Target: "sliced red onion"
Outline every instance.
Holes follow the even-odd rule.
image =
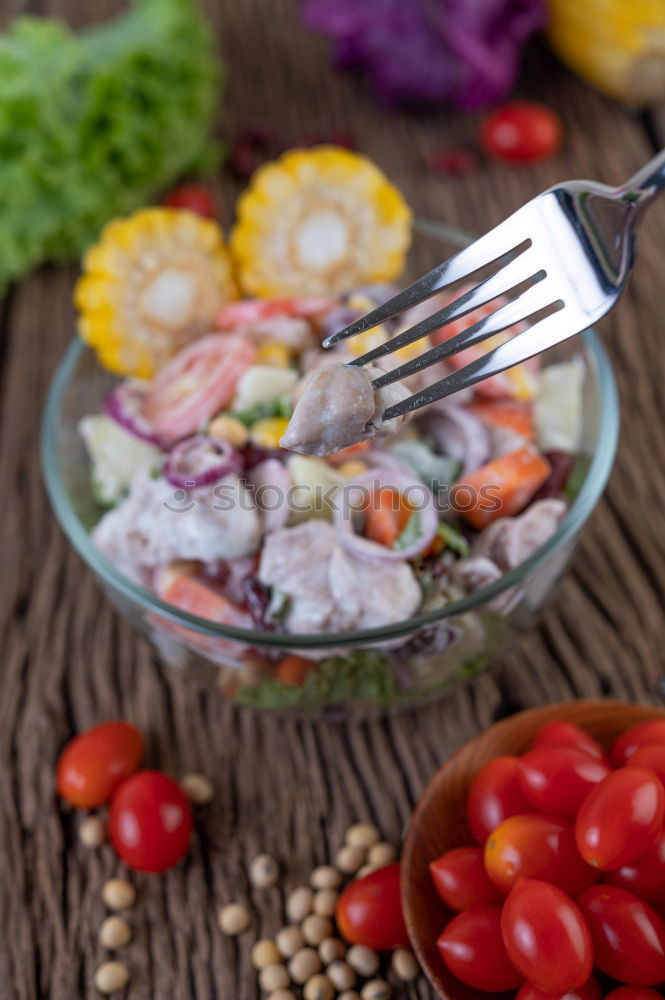
[[[195,488],[213,485],[228,474],[240,471],[242,461],[240,456],[226,440],[206,435],[195,435],[181,441],[172,448],[167,459],[164,471],[165,479],[172,485],[181,489]]]
[[[255,466],[247,476],[248,480],[254,489],[254,500],[262,516],[263,529],[266,534],[278,530],[286,525],[290,512],[288,501],[288,494],[292,484],[291,478],[285,465],[276,458],[268,458]]]
[[[103,412],[132,435],[158,448],[164,449],[164,444],[144,415],[143,409],[146,395],[149,388],[148,384],[132,379],[127,379],[115,386],[103,401]]]
[[[450,405],[427,416],[426,426],[431,432],[440,451],[444,454],[462,463],[461,475],[466,475],[483,465],[489,460],[491,451],[491,442],[488,429],[475,415],[461,407]]]
[[[407,475],[394,469],[373,468],[344,486],[334,496],[334,522],[341,545],[352,555],[370,561],[403,561],[413,558],[429,547],[436,534],[438,523],[438,517],[431,490],[411,473]],[[401,549],[391,549],[355,533],[353,522],[353,508],[358,509],[358,501],[368,493],[381,488],[396,489],[411,502],[420,520],[420,536],[411,546]]]

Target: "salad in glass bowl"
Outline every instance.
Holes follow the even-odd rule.
[[[616,443],[617,405],[609,366],[594,336],[542,359],[533,360],[423,409],[405,421],[381,421],[382,410],[496,344],[496,338],[380,391],[373,390],[371,372],[348,364],[460,293],[442,294],[400,318],[324,352],[321,341],[386,298],[404,268],[413,224],[401,195],[370,161],[349,151],[324,147],[290,153],[258,171],[238,207],[238,220],[227,245],[216,223],[176,209],[150,208],[110,224],[86,257],[76,293],[81,339],[71,347],[53,383],[44,424],[43,449],[47,487],[64,529],[119,606],[151,640],[167,663],[214,678],[222,692],[239,701],[268,708],[314,710],[329,706],[414,703],[480,671],[508,638],[531,621],[563,571],[581,526],[596,502],[609,473]],[[387,363],[397,365],[477,321],[495,301],[398,352]],[[445,256],[440,244],[431,246],[437,260]],[[415,252],[429,249],[416,238]]]

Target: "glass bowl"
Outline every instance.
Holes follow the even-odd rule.
[[[531,626],[566,568],[582,528],[602,494],[612,466],[617,444],[619,416],[617,396],[609,361],[595,333],[591,331],[549,352],[543,360],[547,365],[581,352],[585,362],[582,448],[573,473],[577,485],[575,498],[556,532],[533,556],[492,584],[468,597],[388,627],[336,634],[300,635],[253,631],[215,624],[170,606],[123,575],[92,543],[88,532],[101,513],[92,493],[87,455],[76,425],[83,416],[96,412],[115,379],[97,363],[94,353],[77,339],[70,345],[53,379],[44,414],[41,445],[45,484],[55,513],[68,538],[101,583],[111,602],[152,644],[166,664],[217,687],[227,697],[261,708],[301,712],[364,711],[371,707],[410,705],[430,699],[483,671],[513,638]],[[434,222],[419,222],[405,280],[425,272],[450,255],[451,244],[463,245],[471,238]],[[291,651],[318,664],[300,684],[286,685],[275,680],[275,665]]]

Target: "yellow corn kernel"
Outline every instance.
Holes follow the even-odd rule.
[[[508,370],[504,373],[511,383],[514,397],[519,401],[528,402],[534,399],[536,391],[536,379],[532,372],[520,365],[512,368]]]
[[[250,438],[253,444],[260,448],[269,449],[275,449],[279,447],[279,441],[285,432],[289,422],[288,418],[276,417],[262,419],[253,424],[250,430]]]
[[[388,338],[385,328],[382,325],[347,339],[345,342],[350,353],[357,358],[373,349],[384,344]]]
[[[241,448],[245,446],[249,439],[249,432],[246,426],[238,419],[232,416],[226,414],[221,414],[214,419],[209,425],[208,432],[211,435],[225,440],[235,448]]]
[[[364,473],[369,468],[367,464],[359,460],[348,460],[340,465],[337,470],[341,474],[352,479]]]
[[[291,361],[291,352],[286,344],[275,341],[267,341],[260,345],[257,355],[257,362],[278,367],[288,368]]]
[[[277,160],[258,168],[237,205],[237,222],[231,237],[231,248],[241,286],[246,293],[262,297],[292,295],[334,295],[368,283],[391,280],[401,273],[411,237],[411,213],[400,193],[369,158],[332,145],[287,152]]]

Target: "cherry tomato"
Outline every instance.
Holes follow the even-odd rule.
[[[646,987],[623,986],[606,995],[605,1000],[662,1000],[662,994]]]
[[[437,941],[437,946],[444,962],[452,975],[467,985],[483,992],[501,992],[518,988],[523,979],[509,959],[501,937],[501,909],[488,906],[469,909],[452,919],[444,929]]]
[[[641,768],[644,770],[653,771],[665,787],[665,745],[654,745],[639,747],[627,760],[626,766],[633,766]]]
[[[523,793],[534,808],[568,817],[574,817],[592,789],[610,773],[610,766],[580,750],[569,747],[546,747],[531,751],[521,758],[518,767],[518,773]]]
[[[489,114],[481,125],[480,134],[480,143],[484,151],[495,158],[510,162],[535,162],[551,156],[559,149],[562,139],[562,127],[560,119],[551,109],[534,102],[519,101],[504,105]]]
[[[436,891],[444,903],[454,911],[461,912],[472,907],[491,905],[500,905],[504,900],[504,895],[488,877],[483,860],[483,850],[479,847],[460,847],[446,853],[430,864],[430,870]]]
[[[217,215],[214,197],[209,188],[201,184],[193,183],[186,183],[175,188],[164,197],[163,202],[165,206],[178,209],[187,210],[203,217],[215,219]]]
[[[599,873],[583,861],[577,850],[573,825],[558,818],[535,814],[508,818],[495,829],[486,842],[484,856],[486,870],[490,879],[507,894],[521,877],[538,879],[552,883],[573,897],[599,880]]]
[[[579,989],[569,991],[562,995],[552,995],[544,992],[529,983],[525,983],[517,994],[514,1000],[601,1000],[602,995],[600,987],[595,979],[591,978],[584,986]]]
[[[60,756],[57,767],[56,784],[59,795],[77,808],[94,808],[108,801],[117,786],[138,768],[144,752],[143,738],[136,727],[123,721],[112,721],[94,727],[77,736],[67,744]]]
[[[575,724],[562,720],[554,720],[542,727],[534,739],[531,748],[533,750],[545,747],[570,747],[583,751],[600,760],[607,763],[607,756],[601,745],[586,732]]]
[[[614,870],[630,863],[653,845],[662,827],[665,813],[665,789],[654,774],[634,767],[626,767],[611,773],[593,789],[579,811],[576,823],[576,839],[579,852],[588,863],[603,870]]]
[[[525,814],[533,811],[532,807],[523,794],[518,776],[518,757],[504,756],[493,759],[482,768],[476,777],[469,791],[467,802],[467,818],[474,839],[482,846],[491,832],[505,819],[511,816]]]
[[[578,904],[587,921],[593,942],[595,963],[603,972],[627,985],[650,986],[663,982],[665,978],[665,921],[646,903],[633,894],[615,886],[597,885],[586,890],[578,899]]]
[[[607,883],[624,889],[633,893],[654,905],[661,904],[665,896],[665,831],[661,831],[654,844],[630,864],[622,866],[619,870],[606,872],[603,880]]]
[[[159,435],[170,444],[199,430],[206,421],[231,401],[240,377],[255,359],[256,350],[245,337],[230,333],[204,335],[186,347],[161,369],[148,390],[145,403],[145,416]]]
[[[562,994],[582,987],[590,979],[593,962],[593,953],[590,933],[582,914],[573,901],[555,886],[535,879],[520,879],[511,892],[502,910],[501,927],[505,946],[512,963],[530,983],[549,994]]]
[[[157,873],[174,866],[187,851],[192,827],[192,816],[189,802],[175,781],[161,772],[147,770],[139,772],[119,786],[111,801],[109,821],[109,837],[117,855],[135,870]]]
[[[400,863],[393,863],[350,883],[340,896],[336,910],[336,921],[341,935],[350,943],[363,945],[377,951],[381,951],[408,946],[409,942],[402,911],[400,889]]]
[[[641,747],[651,745],[665,745],[665,719],[657,719],[637,724],[631,727],[618,737],[611,749],[610,756],[615,767],[620,767]]]

